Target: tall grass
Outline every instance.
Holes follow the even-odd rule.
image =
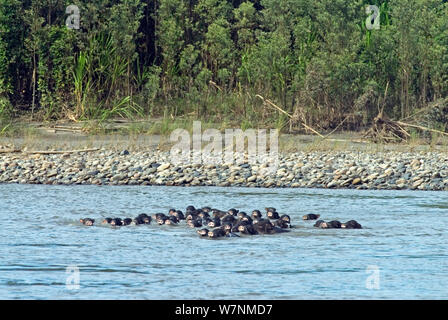
[[[136,116],[143,116],[142,108],[134,101],[130,95],[123,93],[127,91],[124,85],[129,63],[128,59],[122,57],[113,42],[111,36],[103,33],[91,37],[86,51],[81,51],[78,55],[73,73],[73,81],[75,101],[75,113],[76,119],[87,120],[97,120],[99,124],[113,117],[132,118]]]
[[[91,87],[91,80],[88,76],[87,69],[88,62],[87,60],[87,56],[85,52],[80,52],[77,61],[73,74],[74,86],[74,93],[76,101],[75,115],[77,118],[84,117],[87,103]]]

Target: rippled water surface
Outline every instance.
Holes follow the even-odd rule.
[[[448,295],[448,193],[444,192],[322,190],[310,189],[272,189],[197,187],[143,187],[0,185],[0,299],[328,299],[446,299]],[[223,209],[234,207],[247,212],[269,206],[276,207],[279,212],[291,215],[295,228],[289,233],[284,234],[210,240],[200,239],[193,230],[185,226],[131,226],[116,228],[102,226],[86,227],[77,222],[80,217],[91,217],[99,220],[104,216],[133,217],[140,213],[166,212],[172,207],[184,210],[187,205],[216,207]],[[313,222],[304,222],[300,217],[306,213],[320,213],[325,220],[337,219],[343,221],[355,219],[366,228],[360,230],[320,230],[312,227]],[[67,266],[77,266],[80,271],[80,289],[71,290],[67,287]]]

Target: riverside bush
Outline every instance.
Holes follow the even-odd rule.
[[[151,116],[210,118],[293,129],[304,123],[319,130],[333,129],[346,119],[339,129],[359,129],[361,125],[367,125],[378,113],[379,105],[391,119],[405,118],[437,100],[448,96],[448,2],[440,0],[324,0],[318,1],[292,0],[99,0],[94,2],[86,0],[0,0],[0,96],[11,102],[13,114],[32,114],[43,119],[69,118],[74,120],[117,115],[117,104],[124,116],[139,115],[142,111]],[[80,30],[68,30],[65,25],[67,15],[64,11],[68,5],[77,5],[80,11]],[[366,29],[367,5],[376,5],[380,10],[380,30]],[[281,107],[283,113],[258,99],[257,94]]]

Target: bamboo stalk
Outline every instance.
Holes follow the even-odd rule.
[[[266,102],[275,108],[279,111],[285,114],[290,118],[292,118],[292,115],[291,115],[276,105],[271,101],[269,99],[265,99],[265,98],[258,94],[255,96],[258,97],[264,101],[265,102]]]
[[[312,128],[307,125],[303,122],[302,121],[302,125],[306,128],[318,135],[319,137],[324,138],[325,138],[324,136]]]

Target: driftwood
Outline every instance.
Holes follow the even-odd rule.
[[[25,151],[26,154],[62,154],[73,153],[88,152],[92,152],[97,151],[100,149],[98,148],[94,148],[90,149],[73,150],[59,151]]]
[[[54,131],[59,131],[76,132],[83,132],[85,129],[79,127],[75,127],[61,126],[58,125],[53,127],[56,130]]]
[[[43,129],[53,133],[55,133],[59,131],[66,132],[79,133],[83,133],[83,129],[78,129],[80,128],[75,129],[71,128],[57,127],[53,127],[55,128],[43,128]]]
[[[387,142],[393,141],[397,142],[401,141],[405,141],[412,136],[404,129],[406,127],[418,129],[422,131],[426,131],[448,136],[448,133],[443,131],[430,128],[419,124],[403,122],[403,120],[409,120],[417,123],[421,121],[422,114],[438,107],[448,104],[448,98],[440,99],[421,109],[411,115],[396,121],[388,119],[384,114],[384,110],[389,82],[387,84],[383,100],[383,105],[380,110],[378,101],[378,116],[374,118],[372,126],[366,133],[365,135],[376,142],[378,141]],[[417,116],[421,116],[419,120]]]
[[[0,154],[7,153],[17,153],[22,151],[19,149],[0,149]]]
[[[351,115],[352,114],[349,114],[342,120],[334,130],[327,134],[325,136],[306,124],[302,121],[301,124],[302,125],[307,129],[319,136],[322,139],[319,141],[327,140],[329,141],[346,142],[348,141],[358,143],[364,143],[367,141],[359,140],[355,140],[333,139],[329,139],[329,136],[335,132]],[[259,98],[264,101],[263,102],[268,104],[286,115],[292,120],[294,117],[268,99],[266,99],[260,95],[258,94],[255,96]]]
[[[406,140],[412,136],[396,121],[391,120],[381,112],[373,119],[373,123],[371,127],[364,135],[365,137],[369,138],[375,142],[397,142],[408,141]]]
[[[375,142],[401,142],[406,141],[411,135],[399,124],[397,122],[390,119],[384,114],[385,103],[389,86],[389,82],[388,82],[385,89],[382,105],[380,109],[380,100],[378,100],[378,114],[373,120],[372,127],[365,132],[364,137],[369,139]]]
[[[403,129],[406,127],[418,129],[423,131],[427,131],[432,132],[443,135],[448,136],[447,132],[442,131],[415,124],[407,123],[400,121],[396,121],[389,119],[380,112],[378,116],[374,118],[373,123],[370,129],[366,132],[364,136],[369,138],[376,142],[396,142],[407,141],[411,136],[407,130]]]

